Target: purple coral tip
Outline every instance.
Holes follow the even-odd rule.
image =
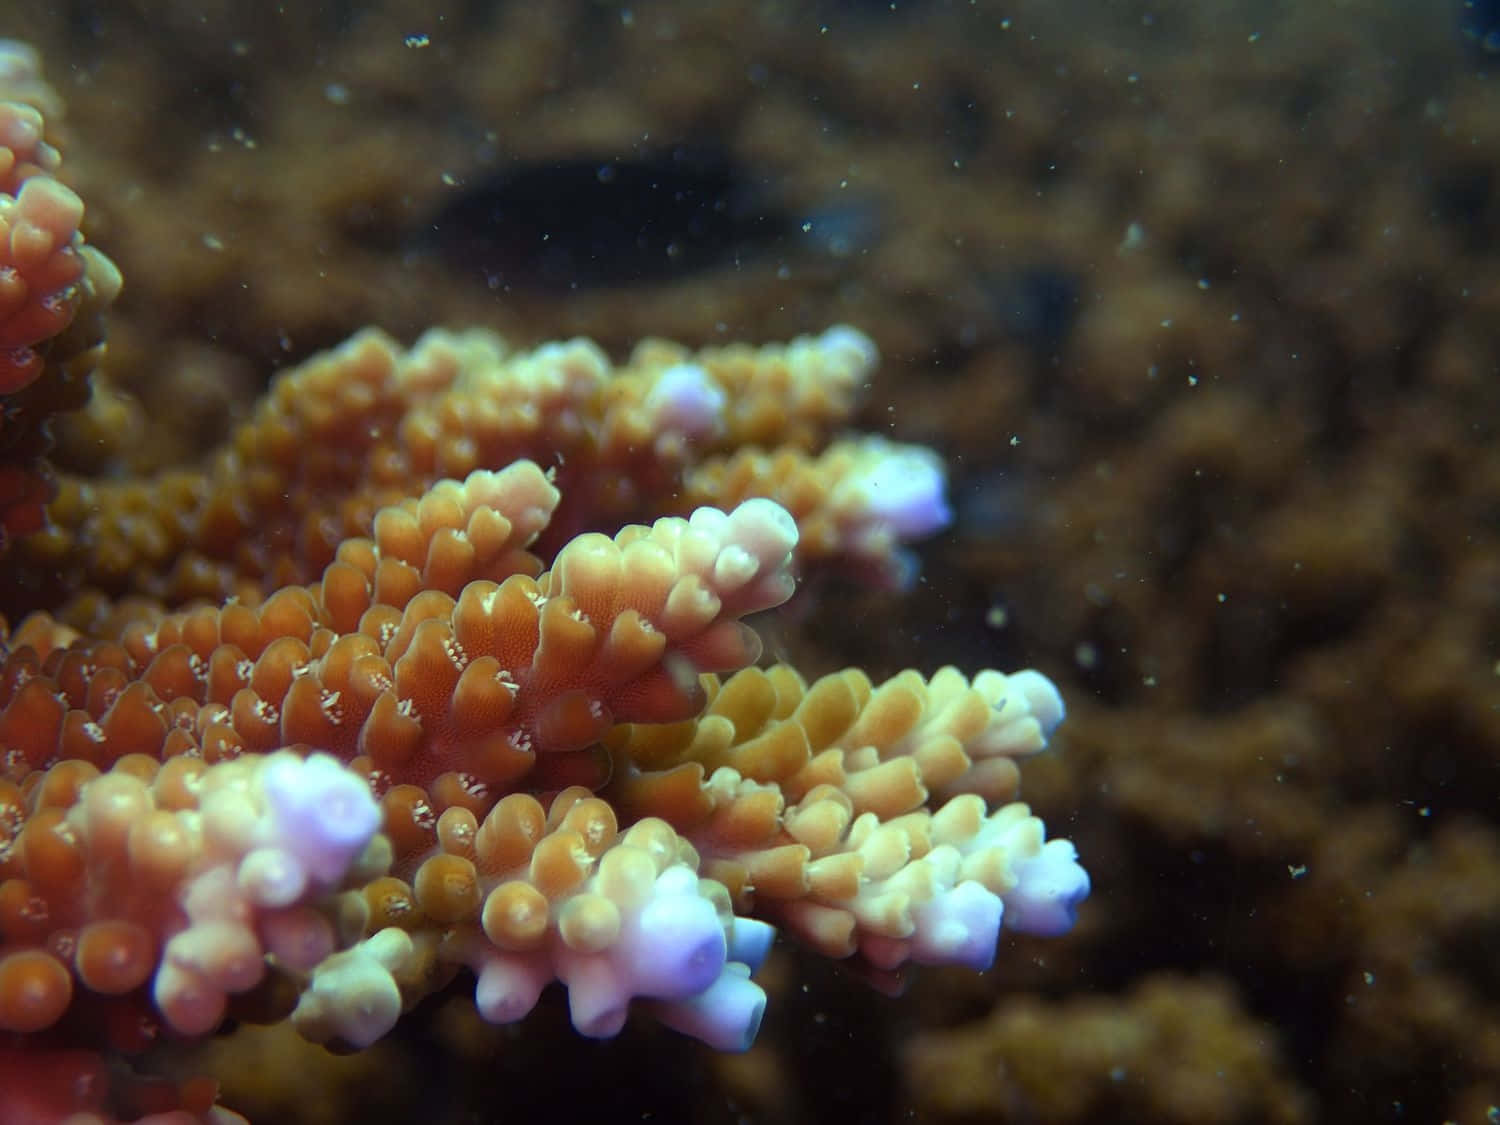
[[[1007,920],[1015,930],[1039,936],[1057,936],[1071,929],[1076,920],[1077,907],[1088,895],[1091,888],[1088,874],[1077,861],[1076,849],[1069,840],[1059,839],[1047,842],[1036,856],[1019,861],[1015,866],[1017,885],[1004,896]]]
[[[912,958],[926,964],[956,965],[982,972],[993,964],[1004,907],[1000,898],[975,881],[966,881],[921,905],[916,912],[916,931],[912,939]]]
[[[769,952],[776,932],[773,926],[755,919],[736,916],[729,937],[728,960],[746,965],[752,973],[757,970]]]
[[[747,1049],[754,1043],[766,1006],[766,996],[762,989],[749,979],[749,970],[742,964],[729,964],[707,989],[686,999],[662,1003],[657,1006],[657,1015],[662,1022],[678,1031],[696,1038],[717,1050],[739,1052]]]

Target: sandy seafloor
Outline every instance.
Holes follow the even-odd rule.
[[[769,341],[847,321],[871,333],[885,358],[863,401],[860,426],[936,447],[950,465],[956,524],[921,549],[921,582],[902,597],[827,582],[769,625],[775,648],[812,674],[857,661],[879,678],[906,665],[1037,666],[1059,681],[1072,711],[1050,754],[1026,764],[1023,791],[1056,833],[1074,837],[1095,883],[1073,935],[1046,943],[1007,937],[989,974],[918,971],[901,999],[871,991],[852,973],[783,947],[763,973],[771,1011],[751,1053],[724,1057],[641,1020],[608,1043],[577,1039],[556,1002],[515,1029],[484,1029],[462,996],[429,1002],[380,1048],[346,1059],[245,1032],[194,1060],[224,1077],[227,1101],[260,1122],[596,1120],[670,1122],[1110,1122],[1495,1121],[1500,1089],[1500,58],[1464,36],[1459,2],[1068,2],[292,3],[17,0],[0,17],[0,33],[34,41],[67,105],[67,176],[88,203],[88,236],[119,262],[128,284],[111,320],[109,384],[135,401],[129,434],[101,445],[82,419],[61,437],[59,464],[93,472],[134,473],[199,457],[247,410],[271,373],[374,323],[408,341],[429,324],[488,324],[520,342],[587,333],[620,357],[637,337]],[[733,161],[741,187],[813,228],[714,252],[694,270],[624,285],[540,286],[409,249],[423,217],[502,168],[665,151],[686,143]]]

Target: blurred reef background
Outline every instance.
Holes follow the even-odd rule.
[[[782,339],[844,321],[871,333],[885,357],[859,425],[937,448],[950,466],[957,525],[923,549],[920,582],[902,597],[830,584],[769,630],[805,671],[1035,665],[1057,679],[1072,709],[1053,752],[1026,765],[1024,795],[1081,851],[1095,884],[1072,937],[1045,945],[1009,936],[991,973],[918,971],[900,999],[870,991],[854,974],[781,946],[763,974],[771,1015],[752,1052],[724,1057],[645,1020],[602,1044],[576,1038],[557,1003],[513,1029],[480,1026],[467,998],[429,1003],[388,1042],[352,1058],[247,1028],[194,1060],[225,1076],[225,1100],[258,1122],[621,1120],[770,1123],[1494,1121],[1500,1113],[1500,70],[1495,5],[1387,0],[1101,0],[548,3],[17,0],[0,32],[36,43],[67,103],[68,178],[88,202],[88,235],[126,275],[93,405],[60,426],[59,466],[121,475],[194,460],[244,418],[272,373],[375,323],[409,341],[428,325],[489,325],[520,343],[586,333],[620,356],[642,335],[700,343]]]

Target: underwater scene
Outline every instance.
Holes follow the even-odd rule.
[[[1500,1122],[1500,4],[1484,0],[714,0],[323,0],[13,0],[0,11],[0,1125],[481,1125],[554,1119],[675,1125]]]

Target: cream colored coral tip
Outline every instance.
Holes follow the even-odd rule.
[[[737,589],[755,577],[760,568],[759,561],[747,550],[736,544],[730,544],[721,551],[715,561],[712,577],[716,588],[727,590]]]
[[[83,201],[74,191],[58,181],[46,176],[34,176],[23,184],[16,198],[17,210],[23,221],[38,226],[59,237],[72,236],[82,218],[84,209]]]
[[[260,816],[253,802],[243,793],[227,790],[220,790],[205,797],[201,805],[202,824],[205,839],[210,845],[232,854],[244,854],[251,847],[260,823]]]
[[[764,497],[754,497],[739,504],[729,515],[729,523],[737,541],[763,557],[770,557],[772,551],[789,552],[797,545],[799,533],[795,519],[780,503]]]
[[[838,324],[828,328],[817,338],[817,342],[824,351],[846,353],[858,362],[862,369],[867,370],[873,369],[879,361],[879,350],[872,338],[858,329],[847,324]]]
[[[654,817],[648,817],[631,826],[622,836],[622,843],[640,851],[648,857],[659,872],[676,859],[680,839],[674,829],[664,820]]]
[[[610,849],[600,859],[597,875],[598,891],[626,910],[637,908],[650,897],[658,871],[650,856],[638,847],[620,844]]]
[[[664,624],[675,626],[680,631],[696,625],[706,624],[717,616],[722,603],[712,590],[706,588],[696,574],[689,574],[674,584],[668,596],[663,615],[667,620]]]
[[[610,899],[595,893],[584,893],[571,898],[559,912],[558,932],[568,947],[579,953],[596,953],[608,947],[619,937],[622,921],[620,910]]]
[[[138,778],[125,773],[113,772],[99,777],[85,786],[83,803],[87,830],[92,845],[118,836],[122,841],[134,822],[151,810],[153,804],[146,784]]]
[[[251,850],[240,863],[237,874],[237,882],[241,890],[256,904],[265,907],[283,907],[297,900],[306,888],[306,872],[293,856],[280,848],[264,847]]]

